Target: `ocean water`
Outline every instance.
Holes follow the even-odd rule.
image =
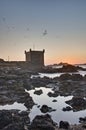
[[[52,78],[59,77],[63,74],[66,74],[64,73],[39,73],[39,75],[31,75],[31,78],[42,77],[40,78],[47,77]],[[80,71],[76,72],[68,73],[72,75],[73,74],[79,74],[83,76],[85,76],[86,75],[86,71],[78,70]],[[86,65],[74,65],[76,66],[83,67],[81,68],[86,68]],[[61,68],[63,66],[56,66],[58,67],[54,66],[53,68]]]
[[[4,105],[0,105],[0,110],[6,110],[17,109],[21,111],[26,111],[28,109],[23,105],[25,104],[15,102],[15,103],[9,105],[9,104]]]
[[[39,76],[42,78],[46,76],[47,77],[52,78],[59,77],[63,74],[66,74],[64,73],[51,73],[53,74],[47,73],[39,73]],[[79,74],[83,76],[85,76],[86,75],[86,71],[81,71],[81,70],[77,72],[68,73],[72,75],[73,74]],[[33,75],[33,77],[34,77],[34,76]]]
[[[86,114],[86,110],[85,110],[74,112],[72,110],[70,111],[65,111],[67,112],[62,111],[63,107],[70,106],[64,102],[71,99],[72,99],[73,96],[69,96],[63,97],[65,96],[50,97],[46,94],[48,94],[48,92],[53,92],[51,88],[47,88],[42,87],[38,88],[34,88],[36,89],[34,90],[27,91],[27,89],[26,92],[28,92],[33,99],[33,101],[34,101],[36,105],[34,105],[32,109],[30,111],[29,118],[30,116],[30,121],[32,121],[36,115],[43,115],[40,110],[41,106],[45,104],[46,105],[48,105],[48,107],[52,107],[52,109],[56,109],[56,111],[53,111],[47,114],[50,114],[53,120],[57,123],[59,123],[62,119],[63,121],[67,121],[71,124],[78,124],[79,122],[79,117],[84,117]],[[6,104],[8,105],[0,105],[0,110],[9,110],[16,109],[21,111],[25,111],[28,109],[23,105],[25,104],[18,103],[16,102],[10,105]],[[34,92],[35,90],[39,90],[40,89],[44,92],[40,95],[38,95],[34,94]],[[57,100],[57,102],[52,102],[53,100]]]
[[[50,92],[54,92],[49,88],[39,87],[41,88],[35,88],[37,89],[33,90],[28,91],[32,97],[34,101],[37,105],[34,105],[30,112],[30,115],[29,116],[31,121],[33,120],[36,115],[40,115],[44,113],[41,113],[40,109],[42,105],[45,105],[43,104],[50,106],[48,107],[52,107],[52,109],[56,109],[56,111],[53,111],[49,113],[54,121],[58,123],[62,120],[65,121],[67,121],[71,124],[78,124],[79,122],[79,117],[84,117],[86,114],[86,110],[79,111],[77,112],[73,112],[72,110],[70,111],[65,111],[67,112],[62,111],[63,107],[70,106],[64,102],[71,99],[72,99],[73,96],[69,96],[65,97],[64,96],[60,96],[53,98],[55,97],[50,97],[47,95],[49,91]],[[38,89],[42,89],[43,93],[44,94],[39,95],[41,96],[34,94],[34,92],[36,90],[40,90]],[[58,101],[56,102],[52,102],[54,99]],[[37,107],[40,106],[40,108]]]
[[[84,110],[76,112],[70,111],[65,111],[67,112],[62,111],[63,107],[70,106],[64,102],[71,99],[72,99],[73,96],[69,96],[65,97],[64,96],[60,96],[53,98],[55,97],[50,97],[46,94],[48,94],[48,92],[53,92],[51,88],[47,88],[42,87],[38,88],[34,88],[37,90],[42,89],[43,93],[44,94],[39,95],[41,96],[34,94],[34,92],[35,90],[26,91],[30,94],[34,101],[37,105],[34,105],[30,112],[29,116],[31,121],[33,120],[36,115],[40,115],[44,113],[41,113],[40,109],[42,105],[46,104],[47,105],[50,107],[52,107],[52,109],[56,109],[56,111],[54,111],[50,113],[49,113],[54,121],[58,123],[60,122],[58,121],[64,120],[62,121],[67,121],[71,124],[78,124],[79,122],[79,117],[83,117],[86,116],[86,110]],[[6,110],[17,109],[21,111],[26,111],[27,109],[24,105],[24,104],[19,103],[15,102],[15,103],[9,105],[9,104],[4,105],[0,105],[0,110]],[[39,77],[37,76],[43,77],[45,76],[51,78],[58,77],[64,73],[57,73],[51,74],[43,73],[39,73],[39,75],[32,75],[32,79],[34,77]],[[86,71],[80,71],[76,73],[73,74],[81,74],[82,76],[86,75]],[[86,65],[80,65],[80,67],[86,68]],[[56,102],[52,102],[54,99],[58,101]],[[72,74],[74,73],[69,73]],[[39,108],[37,107],[40,106]]]

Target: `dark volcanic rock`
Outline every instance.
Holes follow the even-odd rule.
[[[1,129],[11,123],[12,123],[12,116],[10,112],[4,111],[0,111],[0,129]]]
[[[62,74],[59,78],[61,80],[70,80],[71,79],[71,75],[67,73],[66,74]]]
[[[48,105],[43,105],[40,109],[42,113],[45,113],[55,111],[55,109],[51,109],[53,108],[46,106]]]
[[[55,130],[56,125],[51,118],[51,116],[47,114],[45,115],[36,116],[32,122],[30,128],[30,130]]]
[[[79,120],[80,123],[86,123],[86,117],[80,117]]]
[[[28,90],[31,90],[32,88],[30,81],[31,80],[25,79],[23,79],[23,87]]]
[[[71,111],[73,109],[69,106],[65,107],[61,110],[66,111]]]
[[[68,80],[79,81],[84,80],[83,76],[79,74],[73,74],[71,75],[67,73],[66,74],[62,74],[59,78],[61,80]]]
[[[66,72],[77,72],[78,70],[78,68],[77,67],[70,64],[65,64],[65,66],[64,64],[62,68],[58,68],[46,67],[44,68],[39,72],[44,73],[52,73],[63,72],[61,73]]]
[[[53,93],[51,92],[50,91],[47,95],[50,97],[57,97],[59,95],[58,91],[54,91]]]
[[[70,126],[68,122],[64,121],[60,121],[59,126],[59,128],[62,128],[68,130]]]
[[[58,91],[59,95],[66,96],[70,96],[71,95],[76,96],[80,97],[78,96],[82,97],[86,97],[86,81],[79,81],[68,80],[64,80],[60,81],[59,93]]]
[[[56,102],[58,101],[54,99],[52,102]]]
[[[86,109],[86,100],[84,98],[80,97],[73,97],[72,100],[66,101],[67,104],[71,105],[74,111],[78,111],[81,110]]]
[[[26,130],[24,129],[25,125],[27,128],[30,122],[30,120],[28,116],[28,112],[20,112],[17,110],[1,110],[0,113],[0,130]]]
[[[39,90],[35,90],[34,94],[41,95],[43,93],[41,89]]]
[[[71,79],[75,81],[79,81],[83,80],[83,76],[79,74],[72,74]]]
[[[85,74],[84,79],[86,82],[86,76]]]
[[[63,65],[62,69],[61,67],[62,71],[63,72],[77,72],[78,69],[76,69],[78,68],[72,65],[68,64],[67,65]]]
[[[45,86],[53,81],[51,80],[53,79],[51,79],[47,77],[42,78],[38,77],[34,79],[31,79],[30,81],[31,85],[35,87]]]
[[[32,97],[30,97],[29,93],[25,92],[25,89],[23,87],[19,86],[16,86],[15,84],[11,86],[9,86],[11,85],[7,86],[3,85],[5,86],[0,86],[0,105],[11,104],[15,103],[13,102],[23,103],[27,104],[28,101],[29,107],[27,107],[29,111],[30,107],[31,109],[34,104],[33,99],[32,101]]]
[[[29,110],[33,107],[34,103],[32,99],[32,97],[27,97],[25,101],[24,100],[25,103],[24,104],[28,109]]]
[[[11,124],[10,124],[3,128],[2,130],[24,130],[24,127],[22,123],[13,123]]]

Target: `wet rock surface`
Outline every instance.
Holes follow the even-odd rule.
[[[28,111],[33,107],[34,103],[32,99],[29,94],[25,91],[25,89],[30,90],[36,87],[48,87],[50,86],[52,88],[53,92],[48,93],[48,96],[51,97],[57,97],[58,95],[67,96],[71,95],[75,97],[72,98],[72,100],[65,102],[70,105],[72,110],[74,111],[85,110],[86,108],[86,75],[84,76],[82,76],[78,74],[68,74],[68,72],[73,72],[77,72],[78,69],[81,69],[71,66],[62,66],[64,67],[60,69],[57,71],[56,69],[56,72],[67,72],[59,77],[57,77],[53,79],[45,77],[43,78],[38,77],[32,78],[31,79],[31,75],[39,74],[34,72],[32,72],[19,68],[9,68],[11,67],[4,68],[0,68],[0,105],[2,105],[11,104],[15,102],[22,103],[27,107]],[[28,112],[24,112],[20,113],[19,112],[18,110],[1,110],[0,113],[0,129],[3,130],[43,130],[47,129],[52,130],[59,130],[66,129],[61,126],[60,128],[55,125],[57,124],[54,123],[49,115],[37,116],[32,122],[30,126],[30,120],[28,116],[29,113]],[[86,122],[84,117],[80,117],[80,123],[82,124],[76,125],[71,125],[67,126],[69,130],[85,130],[86,128]],[[43,113],[49,112],[53,110],[52,108],[50,109],[47,105],[46,109],[47,111]],[[71,108],[68,107],[64,108],[64,111],[69,111],[70,109]],[[42,91],[35,91],[37,95],[38,94],[42,94]],[[50,71],[53,73],[53,71],[52,70],[48,70],[45,72]]]
[[[29,117],[28,116],[28,112],[23,111],[21,112],[17,111],[19,110],[9,110],[11,111],[6,110],[2,110],[1,112],[0,110],[0,130],[25,130],[25,127],[27,127],[27,129],[28,129],[30,121]]]
[[[39,90],[35,90],[34,94],[41,95],[43,93],[41,89]]]
[[[54,99],[52,102],[56,102],[58,101]]]
[[[12,86],[0,86],[0,105],[11,104],[15,102],[22,103],[24,103],[27,108],[30,109],[34,104],[32,98],[32,96],[31,98],[29,94],[25,92],[24,88],[20,86],[16,86],[14,85]],[[29,107],[28,108],[27,101],[29,103]]]
[[[62,68],[57,68],[47,67],[43,68],[40,72],[45,73],[52,73],[61,72],[59,73],[68,72],[77,72],[79,68],[80,69],[82,70],[83,69],[78,67],[68,64],[65,65],[64,64]]]
[[[59,124],[58,124],[52,120],[51,116],[48,114],[44,115],[39,115],[35,117],[31,123],[31,124],[29,128],[31,130],[86,130],[85,128],[85,124],[74,125],[70,125],[70,123],[66,121],[60,121]]]
[[[71,111],[73,109],[69,106],[65,107],[61,110],[66,111]]]
[[[30,75],[31,75],[28,71],[20,70],[22,69],[12,68],[5,68],[0,70],[2,70],[2,72],[0,76],[0,105],[11,104],[15,102],[22,103],[26,104],[25,105],[28,109],[29,110],[34,104],[33,100],[32,99],[29,94],[25,92],[25,88],[24,83],[29,77],[30,79]],[[29,107],[28,105],[29,103]]]
[[[80,117],[79,120],[80,123],[86,123],[86,117]]]
[[[45,115],[36,116],[32,122],[30,128],[30,130],[55,130],[56,126],[56,125],[51,118],[50,115],[47,114]]]
[[[54,91],[56,92],[49,92],[47,95],[50,97],[57,97],[59,95],[58,92],[59,91]]]
[[[60,121],[59,126],[59,128],[67,129],[68,130],[70,126],[70,124],[66,121]]]
[[[73,109],[73,111],[77,111],[86,109],[86,100],[84,98],[78,97],[73,97],[72,100],[66,101],[67,104],[71,105],[71,106]]]
[[[55,109],[51,109],[53,108],[46,106],[48,105],[43,105],[40,109],[42,113],[52,112],[53,111],[57,111]]]

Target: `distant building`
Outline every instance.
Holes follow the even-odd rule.
[[[0,58],[0,63],[6,62],[4,60],[4,59]]]
[[[29,68],[34,68],[32,69],[37,68],[38,69],[43,67],[44,65],[44,54],[45,50],[43,48],[43,51],[37,51],[29,49],[31,50],[27,51],[29,52],[25,51],[25,55],[26,61],[29,65]]]

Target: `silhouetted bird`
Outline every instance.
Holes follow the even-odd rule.
[[[44,30],[43,35],[43,36],[47,35],[47,30]]]

